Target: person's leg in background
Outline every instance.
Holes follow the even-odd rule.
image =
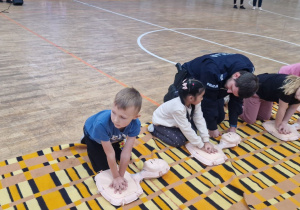
[[[234,4],[233,8],[237,9],[237,5],[236,4],[237,0],[234,0],[233,2]]]
[[[240,9],[246,9],[243,5],[244,0],[240,0]]]
[[[259,10],[262,10],[262,6],[261,8],[262,4],[262,0],[259,0],[258,2],[258,6]]]
[[[251,9],[255,10],[256,5],[257,1],[258,0],[253,0],[253,8]]]

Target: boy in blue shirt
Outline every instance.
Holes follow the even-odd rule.
[[[113,176],[113,181],[110,186],[115,189],[115,193],[124,191],[128,187],[127,182],[124,176],[125,172],[130,160],[132,148],[137,135],[140,133],[141,124],[138,118],[142,103],[142,98],[139,92],[133,88],[125,88],[118,92],[115,97],[111,110],[104,110],[88,118],[85,123],[84,128],[84,136],[81,143],[87,144],[87,149],[88,155],[95,172],[110,169]],[[121,143],[125,142],[123,149],[120,148]],[[118,167],[116,160],[120,160],[120,166]]]

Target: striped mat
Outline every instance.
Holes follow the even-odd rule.
[[[300,141],[284,142],[279,140],[266,132],[259,121],[251,126],[239,120],[237,133],[242,137],[243,141],[239,146],[224,150],[229,160],[220,166],[208,167],[191,157],[185,147],[175,148],[167,145],[154,138],[146,131],[148,124],[142,125],[142,129],[132,153],[132,162],[128,168],[128,173],[136,173],[142,169],[144,161],[153,158],[162,158],[170,164],[170,171],[159,179],[142,180],[141,185],[144,192],[139,199],[123,207],[116,207],[107,202],[98,192],[93,178],[95,174],[88,159],[85,145],[77,144],[70,144],[57,146],[0,162],[0,209],[27,209],[31,210],[46,209],[149,209],[206,209],[234,209],[238,210],[249,209],[300,209],[300,159],[299,155]],[[220,125],[220,129],[227,129],[229,125],[227,120]],[[220,137],[210,140],[216,144],[220,141]],[[296,113],[290,121],[294,121],[299,117]],[[274,115],[278,108],[274,106]]]

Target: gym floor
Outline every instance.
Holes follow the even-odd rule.
[[[233,0],[113,0],[25,0],[23,6],[17,6],[4,2],[0,4],[0,38],[1,53],[0,61],[0,161],[57,145],[78,142],[82,135],[82,128],[86,119],[93,114],[105,109],[110,109],[115,94],[124,87],[131,86],[137,88],[144,97],[140,121],[144,123],[151,121],[152,113],[162,101],[163,97],[173,80],[176,70],[174,65],[178,62],[183,63],[201,55],[216,52],[240,53],[249,57],[256,67],[256,74],[265,73],[277,73],[281,66],[300,62],[300,0],[264,0],[262,6],[263,10],[252,10],[252,1],[244,1],[245,10],[233,8]]]

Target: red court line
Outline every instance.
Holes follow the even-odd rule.
[[[106,73],[90,64],[77,56],[61,47],[47,39],[35,32],[24,26],[18,22],[5,15],[1,13],[0,14],[0,15],[17,25],[21,27],[27,31],[35,35],[45,41],[54,46],[63,52],[70,55],[71,56],[88,66],[96,70],[100,73],[112,80],[121,85],[125,87],[127,87],[129,86],[119,80]],[[142,94],[141,94],[143,98],[144,98],[150,102],[157,106],[161,105],[152,99]]]

